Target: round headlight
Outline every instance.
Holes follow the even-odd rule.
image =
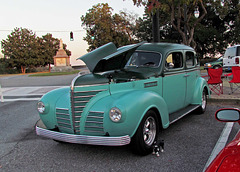
[[[211,64],[206,65],[209,67],[211,67]]]
[[[109,115],[110,119],[114,122],[117,122],[121,120],[122,114],[120,110],[117,108],[115,107],[111,109],[109,113]]]
[[[44,113],[45,109],[45,106],[43,102],[38,102],[37,107],[38,112],[40,113]]]

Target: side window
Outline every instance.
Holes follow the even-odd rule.
[[[165,63],[165,67],[168,69],[173,69],[182,68],[183,66],[183,56],[181,52],[175,52],[170,54],[169,54],[167,58]]]
[[[195,57],[194,59],[194,53],[192,52],[186,52],[186,67],[189,68],[194,66],[194,61]]]
[[[238,45],[237,50],[236,56],[240,56],[240,45],[239,47]]]

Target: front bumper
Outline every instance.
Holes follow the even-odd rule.
[[[80,144],[98,145],[107,146],[121,146],[129,144],[131,140],[130,138],[131,137],[127,135],[125,136],[116,137],[100,136],[92,136],[82,135],[68,134],[55,131],[48,130],[40,127],[37,124],[36,127],[36,134],[40,136],[46,137],[52,139],[65,142]]]

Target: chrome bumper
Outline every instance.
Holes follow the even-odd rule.
[[[53,139],[65,142],[80,144],[100,145],[107,146],[121,146],[129,144],[131,140],[129,136],[128,135],[119,137],[97,136],[78,135],[73,134],[69,134],[53,131],[41,128],[37,126],[36,127],[36,134],[40,136],[42,136]]]

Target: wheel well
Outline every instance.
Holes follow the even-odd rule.
[[[207,87],[205,85],[204,89],[207,95],[209,95],[209,91]]]
[[[157,108],[152,108],[148,110],[153,110],[157,115],[158,120],[157,118],[158,122],[157,120],[158,124],[162,124],[160,125],[159,126],[159,130],[162,130],[163,128],[162,123],[161,116]]]

